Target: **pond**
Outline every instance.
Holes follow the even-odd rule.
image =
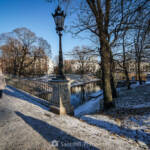
[[[82,85],[76,86],[71,88],[71,103],[75,109],[77,107],[80,105],[81,105],[90,100],[89,97],[89,96],[100,92],[101,90],[100,85],[100,81],[95,81],[97,82],[93,82]]]

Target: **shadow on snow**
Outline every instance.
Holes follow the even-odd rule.
[[[78,148],[82,150],[86,150],[90,149],[94,150],[98,150],[99,149],[91,145],[68,134],[60,129],[53,126],[41,120],[28,116],[25,115],[20,112],[16,112],[17,115],[21,118],[37,132],[45,139],[49,142],[53,143],[56,139],[56,143],[55,144],[57,145],[56,147],[61,150],[63,149],[66,150],[68,149],[69,150],[72,148]],[[58,141],[58,145],[57,144]]]
[[[148,133],[146,133],[142,130],[135,130],[127,128],[124,128],[119,126],[112,123],[106,122],[108,121],[98,120],[88,117],[84,116],[82,119],[89,124],[94,125],[98,127],[102,128],[112,133],[116,134],[120,136],[123,136],[127,138],[131,139],[135,141],[140,141],[146,144],[147,144],[147,145],[150,149],[150,134]]]

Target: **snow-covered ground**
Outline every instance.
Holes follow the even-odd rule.
[[[116,108],[107,112],[108,113],[100,114],[90,114],[92,112],[96,113],[96,111],[98,108],[98,102],[101,99],[97,99],[93,100],[93,103],[89,102],[83,106],[81,106],[76,110],[75,111],[75,115],[81,119],[89,124],[102,128],[120,137],[126,138],[125,139],[130,142],[135,141],[141,148],[142,149],[150,149],[150,85],[149,83],[143,84],[145,85],[141,85],[137,84],[133,85],[131,90],[123,89],[124,90],[119,90],[119,98],[116,99]]]
[[[150,106],[149,104],[150,100],[149,98],[150,96],[150,84],[146,84],[140,85],[137,84],[133,86],[131,90],[120,90],[119,94],[119,98],[116,99],[115,102],[117,109],[125,108],[129,109],[141,107],[146,107]]]
[[[148,94],[150,97],[149,92],[150,88],[146,85],[150,85],[149,82],[143,85],[139,85],[138,81],[136,84],[132,84],[131,87],[132,88],[131,90],[127,90],[126,87],[121,88],[117,88],[117,90],[119,94],[119,98],[117,99],[116,100],[116,109],[126,108],[127,109],[132,109],[145,108],[150,107],[150,100],[146,94]],[[80,117],[84,115],[96,113],[100,111],[103,107],[103,94],[102,96],[103,90],[99,91],[90,95],[91,97],[95,97],[97,98],[93,98],[89,101],[82,105],[78,107],[74,110],[74,113],[76,117]],[[147,98],[146,102],[145,100],[144,102],[145,96],[143,97],[141,97],[145,94]],[[77,97],[74,97],[74,100],[77,101]],[[144,89],[147,87],[147,90]],[[97,96],[100,95],[99,97]],[[137,92],[138,91],[140,92]]]
[[[100,110],[100,106],[102,102],[103,96],[97,97],[97,96],[103,92],[101,91],[90,96],[96,97],[84,104],[80,106],[74,110],[75,114],[80,120],[72,117],[66,116],[59,116],[52,113],[48,111],[50,109],[35,101],[35,99],[13,88],[8,87],[5,91],[4,98],[0,102],[0,134],[2,138],[0,138],[0,150],[9,149],[7,150],[16,149],[34,149],[38,150],[57,149],[81,149],[85,149],[116,150],[137,150],[150,149],[150,84],[148,83],[141,86],[137,83],[138,84],[133,85],[131,90],[122,89],[118,89],[119,94],[119,98],[115,99],[116,108],[102,114],[94,114]]]
[[[129,141],[126,137],[124,137],[113,133],[106,128],[102,127],[98,127],[90,125],[90,123],[82,121],[73,117],[67,116],[60,116],[52,113],[45,109],[45,106],[41,107],[41,104],[35,103],[32,97],[26,97],[23,93],[19,92],[14,89],[7,87],[4,95],[3,99],[0,99],[0,116],[4,116],[0,118],[0,150],[52,150],[56,149],[63,150],[79,150],[77,149],[88,150],[143,150],[142,146],[138,144],[131,137]]]
[[[118,136],[118,137],[122,137],[126,139],[126,140],[130,142],[132,141],[136,141],[137,144],[141,146],[141,149],[149,149],[150,147],[150,113],[148,113],[144,115],[137,115],[131,116],[130,114],[123,119],[114,118],[109,116],[110,115],[86,115],[81,117],[80,119],[88,123],[89,124],[102,128]]]
[[[90,114],[94,113],[99,112],[100,104],[100,98],[96,98],[96,99],[91,100],[88,102],[78,107],[74,110],[74,115],[77,117],[79,117],[86,114]]]
[[[143,100],[142,95],[148,93],[149,93],[149,85],[148,88],[145,92],[145,86],[150,84],[149,83],[149,82],[145,84],[141,85],[140,86],[138,82],[136,84],[132,84],[131,87],[132,89],[128,91],[126,87],[121,88],[117,88],[118,94],[119,92],[119,97],[116,101],[116,109],[127,108],[125,109],[130,109],[145,108],[150,107],[150,99],[149,99],[146,101]],[[82,105],[78,107],[74,110],[74,113],[76,117],[80,117],[84,115],[96,113],[100,111],[103,107],[103,95],[101,95],[103,91],[101,91],[103,90],[99,91],[90,95],[91,97],[95,97],[97,98],[93,98],[89,101]],[[74,97],[75,101],[77,101],[77,97]],[[100,95],[99,97],[97,96]],[[138,96],[137,98],[135,97]],[[137,92],[138,90],[139,92]],[[140,96],[139,94],[140,93]]]
[[[98,98],[94,98],[82,105],[78,107],[74,110],[74,114],[76,117],[80,117],[80,116],[88,114],[92,114],[100,111],[100,108],[104,107],[103,106],[103,98],[102,91],[99,91],[95,93],[90,95],[90,96],[94,97],[94,96]],[[97,95],[101,95],[102,96],[99,96]]]

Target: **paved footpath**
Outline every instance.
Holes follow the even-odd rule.
[[[93,149],[108,150],[141,150],[142,148],[137,145],[135,141],[129,141],[124,138],[118,137],[103,128],[98,127],[90,125],[87,123],[79,120],[73,117],[65,116],[60,116],[52,113],[48,111],[48,108],[34,101],[30,98],[25,96],[23,93],[19,92],[12,88],[8,87],[5,90],[4,96],[0,101],[0,150],[51,150],[56,149],[60,150],[62,149],[67,150],[86,149],[95,150]]]

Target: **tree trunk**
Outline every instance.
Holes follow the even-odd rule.
[[[17,62],[17,58],[14,58],[13,67],[13,73],[16,77],[18,69]]]
[[[115,85],[114,76],[114,72],[112,70],[110,74],[111,78],[110,76],[111,80],[111,84],[112,96],[113,98],[117,98],[117,91]]]
[[[112,96],[113,98],[117,98],[117,91],[115,85],[114,72],[115,68],[115,64],[114,63],[112,53],[110,49],[110,72],[111,84]]]
[[[128,73],[127,68],[126,66],[124,69],[124,71],[126,78],[127,88],[130,89],[131,89],[130,84],[131,86]]]
[[[101,50],[100,50],[102,61],[101,59],[102,63],[102,80],[104,97],[104,108],[107,109],[108,109],[113,106],[113,100],[112,95],[111,84],[110,80],[111,82],[110,65],[110,55],[109,50],[107,50],[101,43]]]
[[[139,59],[137,64],[138,66],[137,65],[138,69],[137,67],[138,76],[139,84],[142,85],[141,72],[140,68],[142,67],[140,67],[141,63]]]
[[[130,82],[127,68],[126,63],[126,55],[125,42],[125,34],[123,34],[123,45],[122,43],[123,49],[123,68],[126,79],[127,87],[128,89],[132,88],[130,86]]]

